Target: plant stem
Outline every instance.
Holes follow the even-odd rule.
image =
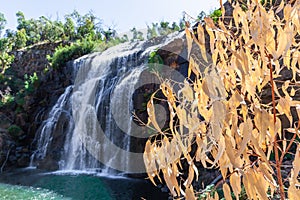
[[[283,200],[285,199],[284,188],[284,187],[282,179],[281,169],[280,167],[282,163],[279,157],[279,154],[277,140],[277,133],[275,137],[274,144],[274,148],[276,164],[276,168],[277,174],[280,193],[280,199]],[[275,94],[274,88],[273,71],[271,62],[271,58],[272,57],[268,56],[269,61],[268,66],[270,70],[270,78],[272,94],[273,115],[273,121],[275,127],[276,121],[276,111]]]
[[[289,143],[289,144],[286,149],[282,154],[280,160],[281,164],[283,161],[284,157],[288,152],[295,140],[297,135],[297,133],[300,127],[300,120],[298,120],[298,124],[296,128],[296,131],[293,136]]]

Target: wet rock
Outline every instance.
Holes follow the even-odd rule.
[[[17,161],[17,166],[19,167],[23,167],[21,168],[25,167],[28,167],[28,163],[30,162],[30,158],[29,154],[23,154]]]
[[[145,93],[141,93],[134,95],[133,99],[134,97],[133,103],[134,101],[134,108],[140,110],[146,109],[145,108],[145,104],[144,106],[145,100]]]
[[[8,161],[9,159],[9,162],[13,163],[17,161],[17,157],[14,155],[10,155]]]
[[[178,38],[158,50],[157,53],[163,60],[165,65],[169,66],[174,69],[178,69],[179,66],[178,61],[178,57],[181,53],[183,50],[185,46],[184,44],[184,40]]]
[[[7,128],[11,126],[11,123],[12,121],[9,116],[6,115],[8,114],[0,112],[0,133],[7,133]]]
[[[25,134],[23,134],[18,137],[18,141],[21,141],[26,139],[27,137],[27,135]]]
[[[0,133],[7,133],[8,132],[7,129],[0,128]]]
[[[23,153],[29,153],[29,149],[25,147],[23,147],[22,150]]]
[[[24,148],[22,147],[16,147],[15,151],[16,150],[18,152],[19,152]]]
[[[50,157],[44,159],[43,160],[38,162],[37,168],[40,169],[42,169],[50,171],[54,171],[59,169],[59,166],[57,160],[54,159]]]
[[[41,43],[22,49],[14,51],[13,53],[15,57],[10,69],[11,72],[19,81],[23,85],[25,73],[29,76],[36,72],[39,80],[34,84],[35,89],[32,93],[26,94],[22,103],[18,104],[14,104],[5,109],[1,108],[0,117],[0,145],[2,152],[0,160],[4,160],[9,151],[9,159],[5,166],[5,170],[14,167],[23,167],[29,165],[29,154],[35,149],[34,142],[35,134],[42,121],[46,119],[47,115],[47,111],[57,100],[60,95],[64,90],[65,86],[71,83],[70,79],[72,75],[70,68],[67,68],[59,71],[49,68],[47,72],[43,70],[50,65],[47,56],[53,54],[57,46],[66,44],[60,42],[55,43]],[[19,127],[21,129],[19,130],[11,126]],[[57,140],[63,140],[63,138],[57,138]],[[18,108],[18,114],[16,111]]]

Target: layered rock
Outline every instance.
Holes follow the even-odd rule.
[[[44,43],[38,44],[13,52],[15,59],[8,71],[7,70],[8,76],[12,77],[18,81],[20,86],[14,86],[17,87],[21,87],[25,80],[24,77],[26,75],[30,76],[36,73],[38,80],[34,86],[34,91],[28,94],[26,93],[21,104],[15,101],[8,105],[1,108],[0,115],[0,147],[1,151],[0,162],[0,167],[4,170],[13,167],[28,167],[30,160],[30,156],[33,150],[32,145],[36,131],[42,121],[46,119],[47,112],[57,100],[60,95],[64,92],[64,88],[70,84],[72,79],[72,75],[67,67],[60,71],[55,70],[51,68],[47,56],[51,56],[59,45],[66,45],[60,41],[56,43]]]

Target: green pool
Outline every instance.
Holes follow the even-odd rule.
[[[137,179],[118,177],[109,177],[96,174],[66,173],[47,173],[36,170],[19,170],[3,174],[0,174],[0,199],[3,200],[63,200],[67,199],[70,200],[140,200],[143,198],[149,200],[161,200],[168,199],[168,194],[162,192],[159,188],[155,187],[150,183],[142,179]]]

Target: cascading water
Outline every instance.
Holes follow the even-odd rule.
[[[43,122],[36,136],[37,145],[37,149],[33,155],[34,159],[41,159],[45,158],[51,145],[52,139],[57,121],[63,113],[68,113],[70,123],[64,124],[64,128],[60,134],[64,134],[64,145],[61,151],[59,166],[60,170],[100,170],[106,173],[112,173],[117,171],[111,169],[124,172],[139,172],[136,167],[137,162],[143,162],[141,155],[138,160],[133,158],[136,154],[127,154],[131,149],[131,133],[134,126],[131,113],[133,110],[132,96],[139,81],[141,75],[145,69],[145,60],[149,52],[169,42],[179,35],[176,35],[171,38],[167,38],[158,45],[151,45],[145,49],[145,42],[135,43],[125,43],[111,48],[101,53],[96,53],[85,56],[73,62],[73,68],[77,75],[74,81],[74,85],[68,87],[58,100],[50,112],[47,120]]]
[[[32,167],[34,165],[33,163],[34,159],[44,159],[47,153],[50,144],[51,144],[53,133],[58,125],[58,121],[59,121],[63,114],[66,115],[70,123],[69,124],[70,128],[72,125],[72,118],[70,114],[69,100],[72,90],[73,86],[68,86],[65,90],[65,91],[59,98],[56,103],[49,112],[47,120],[43,121],[42,125],[40,127],[37,132],[35,140],[37,141],[37,148],[34,152],[31,158],[30,166]]]
[[[101,143],[102,139],[97,139],[102,130],[111,142],[115,143],[122,148],[128,149],[130,145],[130,138],[125,136],[121,137],[117,135],[121,132],[113,122],[112,115],[111,101],[116,101],[121,98],[111,98],[113,91],[118,88],[122,87],[121,90],[129,94],[133,92],[133,87],[138,78],[135,73],[130,73],[127,79],[130,80],[130,87],[120,85],[119,82],[129,70],[137,71],[139,74],[143,68],[139,67],[134,69],[136,60],[134,60],[135,55],[138,51],[123,56],[111,63],[106,56],[102,55],[96,57],[91,60],[86,57],[85,64],[79,69],[72,96],[73,111],[73,115],[76,125],[74,129],[68,133],[61,163],[61,168],[66,170],[73,169],[83,170],[99,168],[99,159],[94,158],[97,157],[104,161],[108,161],[115,159],[108,151],[108,143]],[[126,165],[126,157],[119,160]],[[126,99],[121,99],[131,103],[130,96]],[[122,131],[130,132],[129,128]],[[86,67],[91,69],[86,72]],[[108,168],[102,167],[107,172]],[[119,112],[122,113],[122,107]],[[91,151],[93,155],[91,156]]]

